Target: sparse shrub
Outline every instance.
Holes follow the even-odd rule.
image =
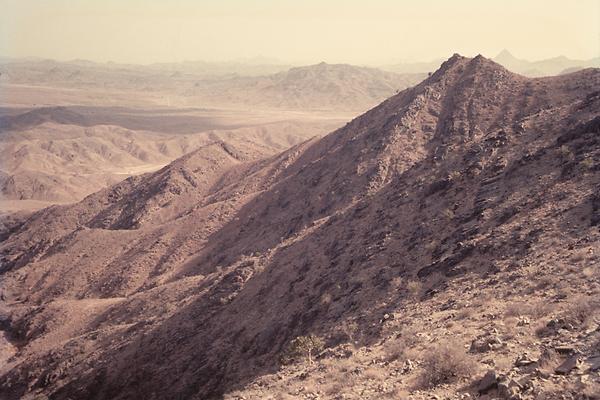
[[[409,298],[414,299],[418,298],[421,294],[422,290],[422,284],[420,281],[416,280],[412,280],[408,282],[407,281],[406,288]]]
[[[584,269],[583,267],[582,273],[586,278],[590,278],[594,276],[595,274],[595,272],[593,268],[591,267],[585,267]]]
[[[468,167],[467,171],[467,175],[474,178],[475,177],[479,176],[483,170],[483,167],[480,165],[472,165]]]
[[[461,343],[447,343],[432,349],[425,357],[423,361],[423,371],[421,377],[421,384],[425,387],[433,387],[442,384],[452,382],[460,378],[472,375],[475,371],[475,363],[465,352]]]
[[[357,365],[352,359],[348,358],[329,358],[323,360],[323,364],[327,366],[331,371],[331,372],[326,375],[327,380],[333,380],[338,379],[340,373],[348,373],[355,369],[356,369]],[[350,379],[349,375],[347,379]]]
[[[312,364],[314,355],[322,351],[324,347],[324,341],[320,337],[313,335],[306,336],[301,336],[297,337],[291,341],[281,358],[281,362],[284,364],[290,364],[304,359],[308,361],[309,364]]]
[[[392,289],[395,290],[396,290],[402,286],[403,281],[402,277],[398,276],[397,276],[393,278],[390,283]]]
[[[550,276],[543,276],[538,279],[538,283],[536,287],[536,290],[541,290],[546,289],[555,285],[555,279],[554,279]]]
[[[385,376],[380,370],[374,367],[367,367],[363,372],[363,376],[365,379],[374,380],[382,380],[382,376]]]
[[[428,253],[434,253],[436,250],[440,245],[440,241],[436,239],[434,239],[425,244],[425,248]]]
[[[588,170],[592,169],[594,165],[594,161],[593,158],[589,157],[585,157],[580,163],[581,167],[586,170]]]
[[[386,360],[390,362],[399,360],[400,361],[405,361],[408,359],[415,359],[419,357],[414,348],[420,343],[421,339],[419,332],[414,326],[403,326],[401,331],[396,336],[396,338],[387,342],[384,347],[385,356]]]
[[[465,307],[461,309],[456,313],[455,320],[463,320],[471,317],[473,313],[473,311],[472,309],[468,307]]]
[[[548,315],[552,310],[552,305],[544,301],[540,300],[541,301],[525,302],[515,302],[508,305],[505,310],[504,315],[506,317],[514,317],[527,316],[535,318],[539,318]]]
[[[327,293],[325,293],[321,296],[320,301],[322,305],[327,305],[331,304],[332,300],[332,298],[331,294]]]
[[[455,215],[455,213],[449,208],[445,208],[442,212],[442,214],[445,218],[450,220],[454,219]]]
[[[386,359],[391,362],[393,361],[400,360],[404,359],[407,346],[406,340],[402,337],[401,337],[387,343],[385,347]]]
[[[461,172],[456,170],[451,172],[450,172],[447,179],[451,181],[455,181],[459,179],[461,176]]]
[[[573,382],[566,382],[559,387],[552,387],[547,391],[542,391],[536,396],[536,400],[563,400],[567,399],[588,400],[600,400],[600,385],[595,382],[588,382],[584,384],[581,384]]]
[[[574,155],[570,148],[568,146],[564,145],[563,145],[559,148],[559,152],[560,154],[562,159],[566,161],[570,161],[574,160]]]
[[[344,387],[341,383],[337,382],[333,382],[321,386],[321,390],[327,395],[330,396],[334,396],[342,392],[344,388]]]
[[[578,296],[569,302],[569,305],[563,313],[565,320],[575,326],[586,326],[594,316],[595,312],[598,308],[600,302],[597,299],[590,296]]]
[[[544,337],[556,334],[557,330],[564,327],[568,329],[581,329],[588,326],[593,319],[598,316],[598,309],[600,302],[597,298],[590,296],[586,296],[582,295],[570,300],[565,308],[559,313],[555,319],[549,322],[541,320],[534,332],[539,337]]]

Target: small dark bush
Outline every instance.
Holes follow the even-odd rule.
[[[425,387],[433,387],[441,384],[453,382],[462,377],[471,376],[475,371],[475,363],[465,352],[462,345],[458,343],[448,343],[433,348],[430,353],[426,355],[423,361],[423,371],[421,377],[421,384]]]
[[[280,361],[285,364],[289,364],[307,359],[310,365],[313,361],[312,357],[322,351],[324,347],[324,341],[316,335],[309,335],[307,336],[301,336],[297,337],[291,341],[283,354]]]

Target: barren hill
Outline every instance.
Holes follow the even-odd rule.
[[[4,156],[0,161],[0,196],[2,208],[23,207],[34,201],[44,204],[79,201],[85,196],[129,176],[154,171],[187,153],[217,140],[246,148],[260,158],[277,153],[311,137],[322,135],[341,124],[341,116],[297,115],[267,115],[247,113],[228,113],[216,110],[178,109],[135,109],[108,107],[59,106],[35,108],[31,110],[4,109],[5,115],[0,116],[0,150]]]
[[[186,91],[186,95],[197,97],[202,101],[211,104],[229,104],[246,105],[251,104],[256,107],[293,109],[366,110],[402,89],[414,85],[424,78],[425,74],[418,73],[401,75],[372,68],[361,67],[344,64],[331,64],[321,63],[315,65],[291,68],[290,70],[272,75],[257,77],[243,77],[199,83],[193,88]]]
[[[397,74],[376,69],[343,64],[321,64],[291,68],[268,70],[258,76],[254,73],[242,74],[205,74],[201,63],[197,64],[200,70],[194,69],[193,64],[163,66],[147,66],[127,65],[117,66],[71,62],[63,63],[50,60],[45,61],[0,63],[0,83],[14,90],[29,86],[66,88],[76,90],[86,89],[100,92],[95,97],[104,98],[107,92],[117,91],[135,93],[137,97],[161,104],[169,105],[174,104],[189,106],[254,109],[259,108],[297,110],[326,110],[364,111],[399,91],[415,84],[422,80],[426,74],[420,73]]]
[[[0,237],[3,323],[6,339],[0,371],[0,395],[10,400],[44,395],[54,399],[81,398],[269,398],[430,398],[434,394],[456,399],[482,394],[539,398],[545,394],[594,396],[600,338],[597,301],[600,295],[598,229],[600,70],[590,69],[552,78],[530,79],[516,75],[482,56],[470,59],[455,55],[425,81],[396,95],[322,139],[302,143],[278,155],[257,161],[242,147],[216,141],[172,163],[156,173],[128,179],[72,205],[47,208],[27,217],[6,219]],[[313,363],[280,367],[280,361],[293,338],[310,335],[321,337],[326,348]],[[489,368],[488,385],[478,381]]]

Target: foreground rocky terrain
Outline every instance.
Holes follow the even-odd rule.
[[[414,398],[597,399],[600,395],[600,294],[599,247],[600,70],[590,69],[556,77],[531,79],[516,75],[482,56],[470,59],[455,55],[425,81],[396,95],[323,138],[303,142],[277,155],[261,159],[246,147],[215,140],[151,174],[134,177],[90,195],[77,204],[51,207],[30,215],[6,217],[0,234],[1,312],[4,345],[0,354],[0,397],[11,399],[226,398],[230,399],[299,398]]]

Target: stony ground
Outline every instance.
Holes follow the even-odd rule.
[[[410,285],[414,302],[399,307],[392,313],[381,315],[381,335],[375,343],[361,344],[359,329],[350,323],[339,329],[350,341],[322,351],[312,364],[303,358],[293,365],[282,365],[278,372],[257,378],[243,389],[227,392],[226,399],[465,399],[600,399],[600,278],[598,248],[596,243],[570,252],[567,260],[551,260],[555,266],[549,271],[546,264],[529,266],[526,278],[515,283],[515,277],[510,268],[498,272],[483,280],[478,277],[465,277],[452,282],[442,291],[436,293],[434,282],[423,285]],[[537,278],[542,271],[545,276],[543,280]]]

